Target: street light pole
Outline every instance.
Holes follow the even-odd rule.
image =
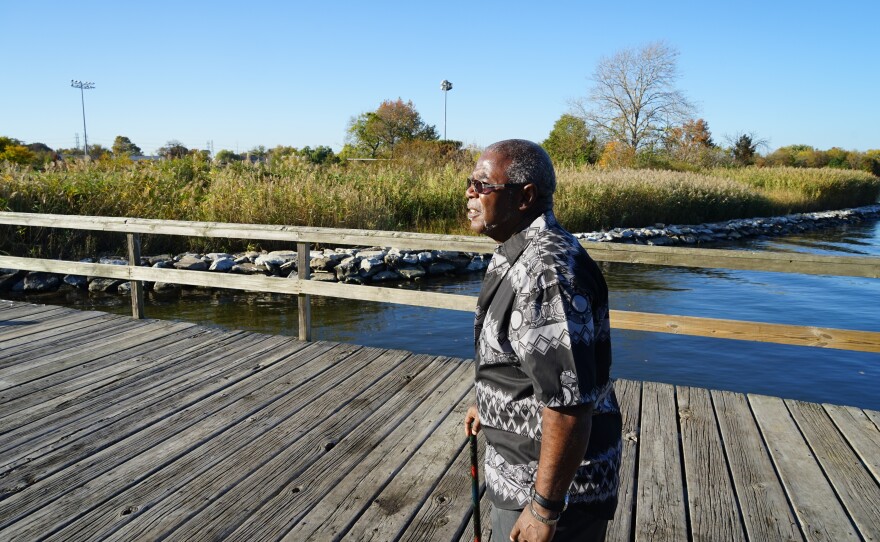
[[[444,91],[444,140],[447,140],[446,133],[446,111],[447,97],[448,91],[453,88],[453,84],[447,80],[444,79],[441,83],[441,90]]]
[[[95,88],[93,82],[85,82],[77,80],[71,80],[71,87],[75,88],[79,88],[81,91],[81,97],[83,118],[84,132],[84,156],[88,156],[88,147],[86,127],[86,121],[84,105],[84,89],[91,89]]]

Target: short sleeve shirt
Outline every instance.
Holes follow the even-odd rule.
[[[550,211],[497,247],[483,281],[475,319],[476,396],[481,423],[487,439],[485,474],[491,502],[502,509],[521,509],[530,501],[529,491],[535,480],[540,451],[543,408],[592,404],[594,410],[588,448],[569,490],[569,502],[590,505],[598,516],[611,517],[616,503],[621,445],[621,416],[610,377],[611,349],[607,285],[599,269],[574,236],[560,226]]]

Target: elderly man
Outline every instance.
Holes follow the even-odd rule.
[[[466,431],[483,431],[486,438],[485,477],[492,505],[493,540],[531,541],[562,540],[602,540],[616,505],[621,444],[621,416],[610,377],[611,353],[607,286],[597,266],[575,238],[558,224],[552,211],[556,179],[551,159],[540,146],[525,140],[505,140],[489,146],[478,160],[466,189],[470,228],[499,242],[481,287],[475,321],[476,406],[470,407],[465,420]]]

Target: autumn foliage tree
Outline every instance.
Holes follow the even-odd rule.
[[[411,101],[405,102],[399,98],[395,101],[385,99],[375,111],[364,113],[350,120],[347,132],[347,143],[359,154],[374,158],[380,157],[393,158],[395,147],[399,142],[417,140],[437,140],[438,136],[435,127],[424,122]]]
[[[708,163],[709,151],[716,147],[707,123],[704,119],[691,119],[678,126],[674,126],[667,129],[663,139],[664,148],[671,159],[695,165],[712,165]]]

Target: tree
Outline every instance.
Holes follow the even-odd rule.
[[[628,48],[601,59],[592,77],[594,84],[588,98],[575,104],[590,124],[607,140],[622,142],[637,151],[656,142],[666,126],[683,123],[690,116],[694,107],[681,91],[674,88],[678,75],[676,62],[678,51],[662,42],[655,42],[638,49]]]
[[[599,150],[598,141],[591,134],[585,120],[570,114],[563,114],[555,123],[547,139],[541,144],[554,161],[568,161],[579,165],[587,163],[593,164],[598,160]]]
[[[112,146],[112,152],[114,156],[122,157],[141,156],[142,152],[141,148],[136,145],[127,137],[120,135],[116,137]]]
[[[663,137],[663,141],[665,149],[670,158],[695,165],[710,165],[705,163],[708,155],[707,151],[715,147],[708,125],[704,119],[689,119],[681,125],[668,128]]]
[[[162,147],[157,150],[157,154],[161,155],[168,159],[182,158],[188,155],[189,151],[180,141],[174,140],[170,140]]]
[[[242,155],[237,154],[230,150],[224,149],[217,152],[214,159],[216,163],[223,164],[227,164],[231,162],[238,161],[242,161],[243,159]]]
[[[351,119],[347,131],[347,142],[359,151],[368,155],[372,158],[383,156],[393,158],[395,145],[402,141],[419,140],[434,140],[438,139],[435,126],[424,123],[411,101],[404,102],[399,97],[397,101],[387,100],[383,101],[376,111],[364,113]]]
[[[96,143],[96,144],[89,145],[88,149],[89,153],[89,157],[94,160],[102,159],[111,155],[111,151],[101,145]]]
[[[743,133],[733,138],[731,151],[736,164],[744,166],[754,164],[758,154],[757,149],[761,146],[767,145],[765,141],[758,138],[754,133]]]

